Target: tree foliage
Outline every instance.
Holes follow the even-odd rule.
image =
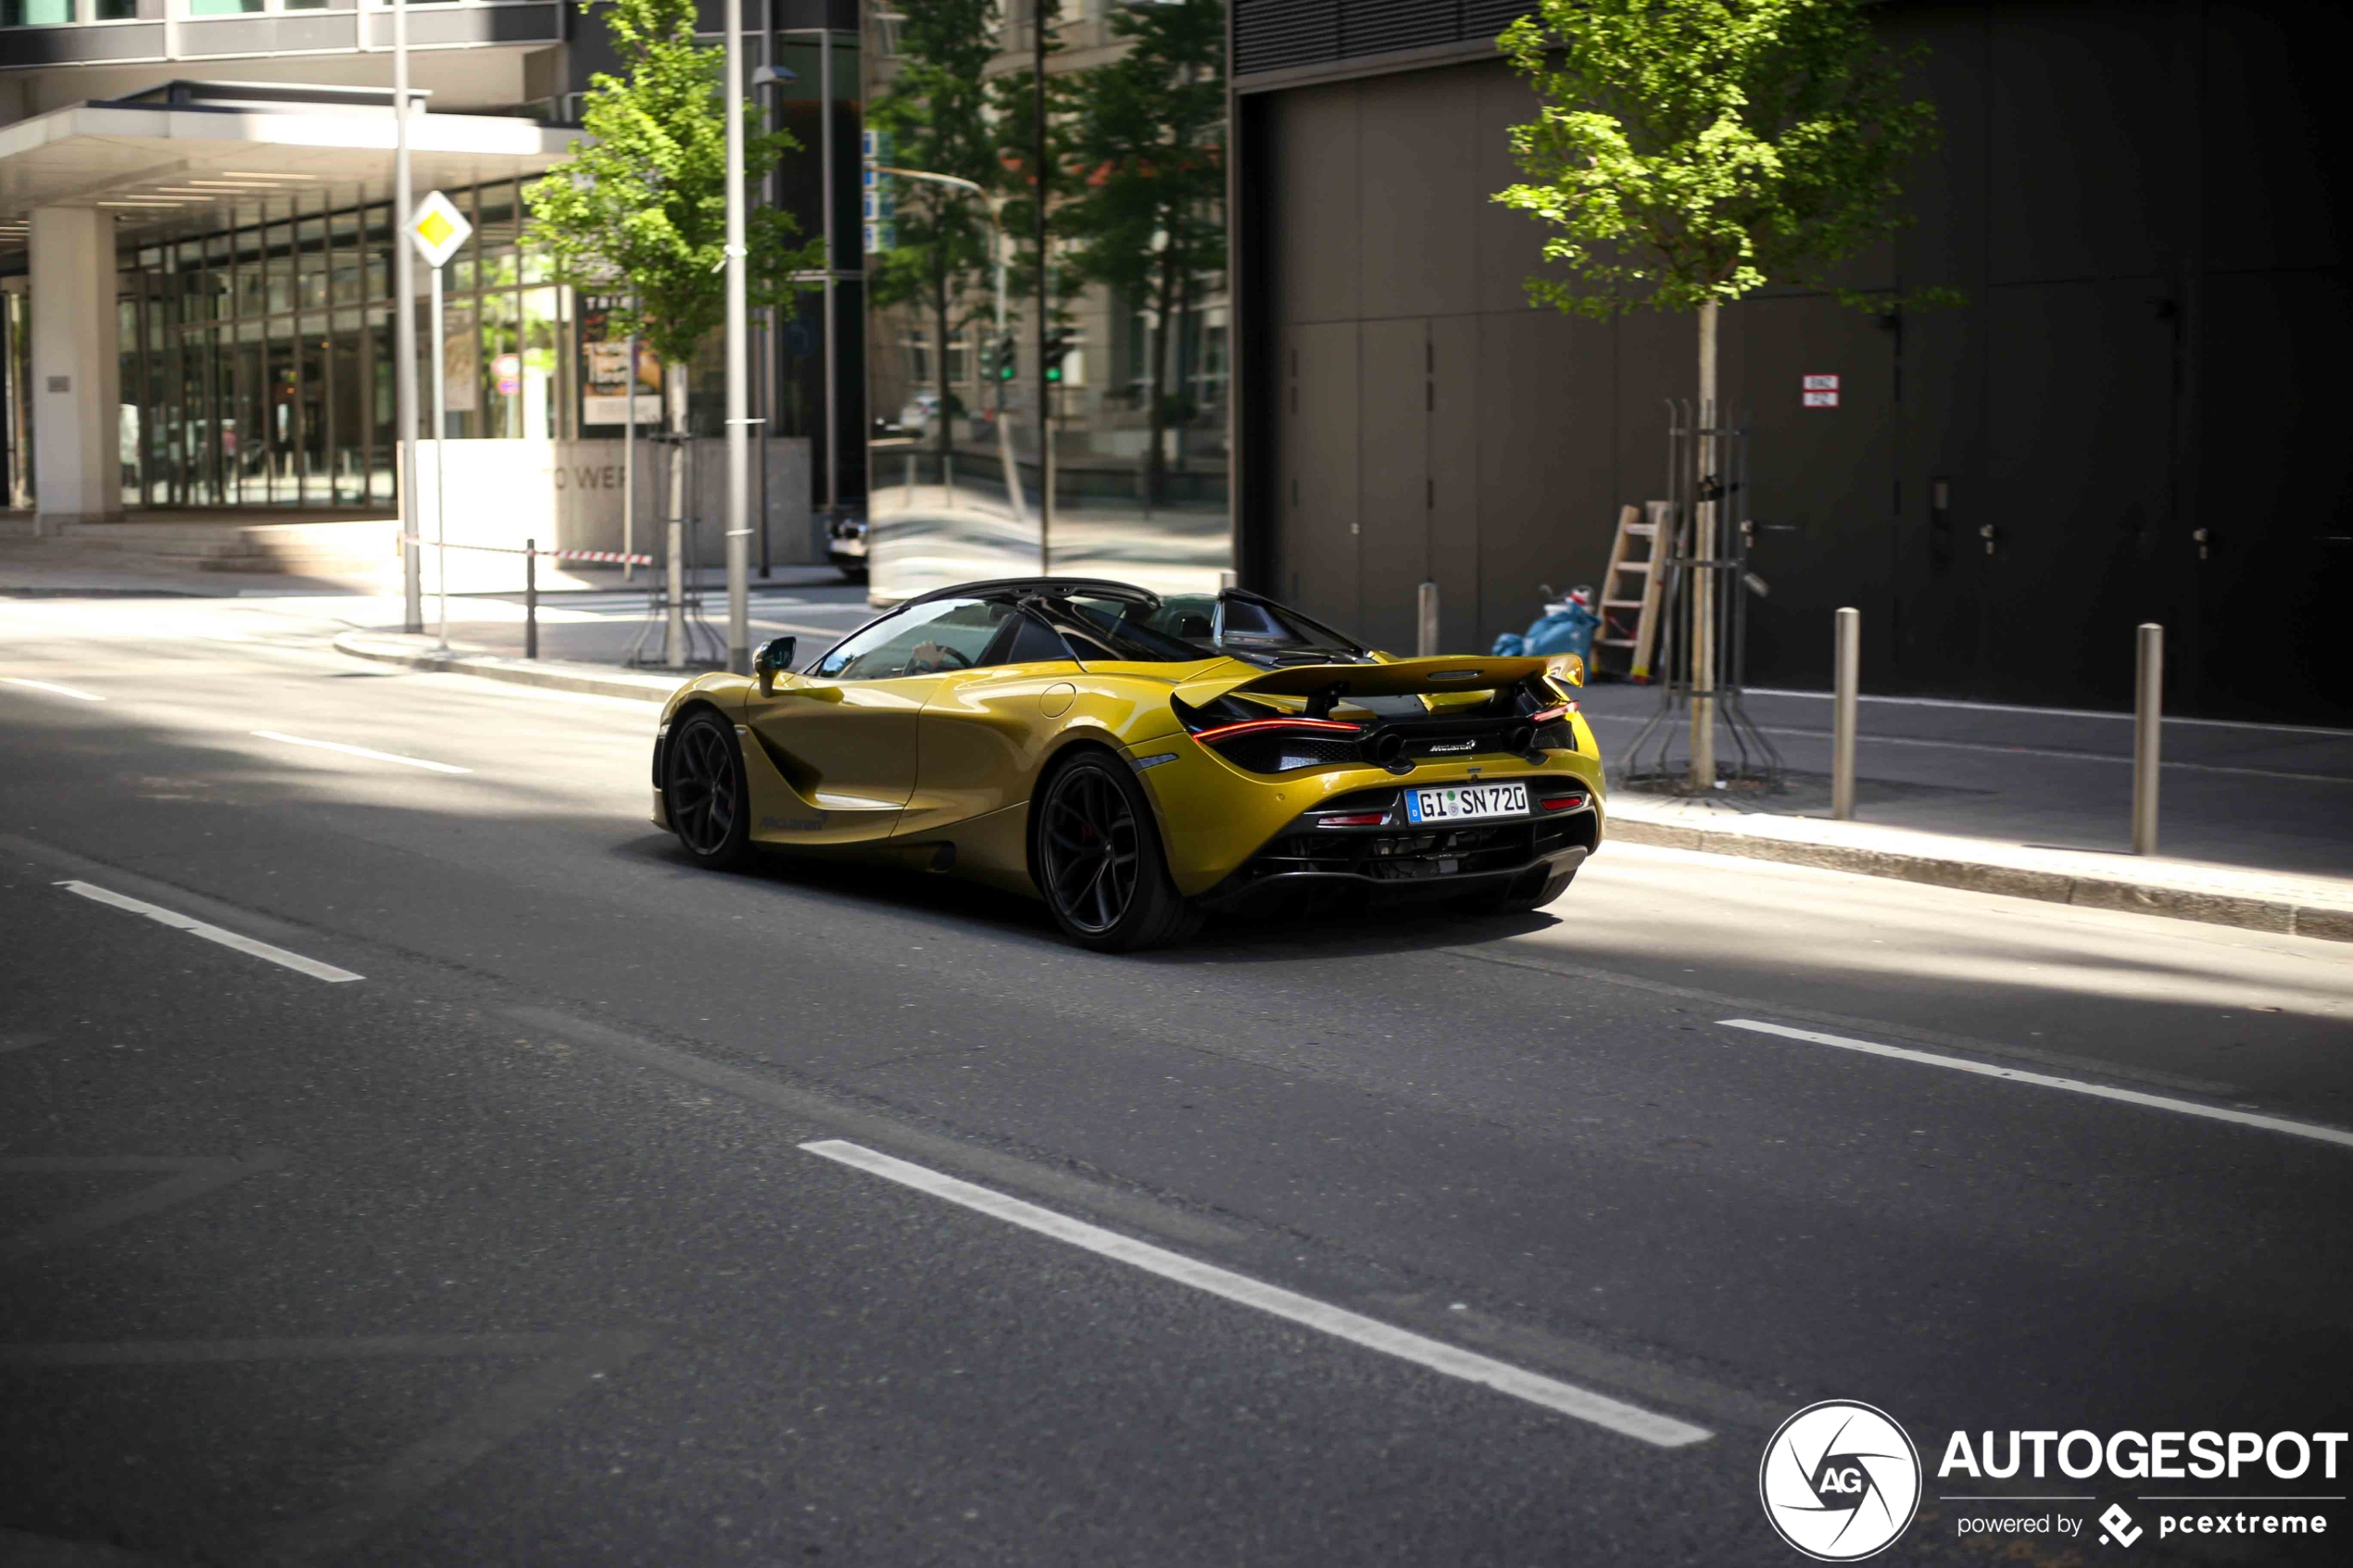
[[[1002,175],[987,111],[988,87],[983,76],[1001,27],[1000,0],[907,0],[897,31],[897,72],[868,110],[868,123],[890,134],[892,165],[970,180],[988,192]],[[920,302],[932,320],[943,397],[937,436],[945,452],[957,403],[946,379],[947,344],[988,312],[988,295],[974,293],[989,282],[993,265],[986,197],[933,182],[892,181],[897,245],[869,261],[871,298],[878,306]]]
[[[1070,140],[1076,188],[1063,217],[1081,274],[1136,298],[1147,297],[1165,272],[1223,269],[1225,0],[1176,0],[1144,12],[1114,12],[1110,30],[1133,46],[1120,58],[1078,76]]]
[[[525,243],[547,257],[557,282],[630,295],[610,316],[615,330],[640,334],[667,365],[686,365],[701,341],[724,322],[725,308],[726,111],[724,53],[695,42],[695,0],[613,0],[606,23],[627,75],[596,74],[586,97],[582,124],[594,142],[575,142],[566,158],[522,192],[530,219]],[[799,230],[790,213],[754,205],[748,211],[747,296],[753,307],[786,303],[796,291],[792,274],[822,265],[819,246],[795,244]],[[745,162],[747,183],[753,183],[798,144],[787,132],[760,131],[754,105],[736,99],[736,111],[746,117]]]
[[[1225,0],[1176,0],[1143,10],[1114,12],[1110,31],[1129,46],[1118,59],[1076,77],[1068,140],[1074,180],[1059,222],[1069,240],[1072,269],[1082,278],[1108,284],[1117,298],[1148,307],[1156,322],[1146,375],[1150,436],[1146,449],[1146,495],[1156,502],[1162,490],[1163,430],[1191,416],[1188,401],[1169,391],[1195,290],[1202,275],[1225,267]]]
[[[1058,302],[1074,296],[1082,280],[1063,251],[1072,180],[1071,124],[1079,89],[1078,73],[1055,71],[1050,65],[1045,82],[1046,114],[1045,158],[1042,175],[1038,164],[1035,71],[1026,69],[1003,73],[989,79],[989,111],[999,168],[996,186],[1005,196],[1001,216],[1013,257],[1008,284],[1014,300],[1030,301],[1038,297],[1039,272],[1037,240],[1038,204],[1042,187],[1047,217],[1050,296]],[[1061,52],[1057,14],[1050,9],[1045,16],[1048,56]],[[1020,29],[1025,45],[1029,42],[1028,26]],[[1025,4],[1021,10],[1034,15],[1037,7]],[[1056,319],[1067,315],[1057,307]]]
[[[1542,254],[1570,274],[1529,280],[1530,299],[1575,313],[1604,317],[1641,305],[1675,310],[1735,300],[1770,282],[1828,285],[1831,269],[1908,221],[1895,206],[1905,165],[1936,138],[1933,105],[1906,97],[1903,71],[1916,56],[1890,54],[1874,41],[1859,0],[1539,0],[1540,10],[1505,29],[1497,44],[1541,101],[1539,119],[1511,130],[1511,145],[1528,180],[1493,196],[1553,229]],[[1839,288],[1841,299],[1886,307],[1889,296]]]

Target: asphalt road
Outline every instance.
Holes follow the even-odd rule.
[[[333,619],[300,603],[0,602],[0,1562],[35,1563],[1795,1563],[1759,1508],[1757,1462],[1777,1423],[1814,1399],[1864,1399],[1903,1422],[1931,1466],[1920,1518],[1881,1562],[2082,1563],[2121,1548],[1957,1534],[1969,1493],[2067,1492],[2125,1504],[2149,1527],[2130,1559],[2279,1562],[2272,1541],[2159,1540],[2147,1482],[1937,1482],[1936,1456],[1951,1430],[2344,1430],[2348,1416],[2353,955],[2337,945],[1613,844],[1551,909],[1502,922],[1423,916],[1212,929],[1182,950],[1118,960],[1071,950],[1028,906],[931,878],[777,866],[738,877],[697,872],[646,822],[648,706],[359,666],[325,649]],[[2244,1479],[2233,1494],[2343,1495],[2339,1478]]]

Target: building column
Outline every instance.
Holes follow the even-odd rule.
[[[54,535],[66,523],[120,519],[121,509],[117,261],[112,214],[98,207],[44,207],[32,209],[30,221],[30,290],[35,532]]]

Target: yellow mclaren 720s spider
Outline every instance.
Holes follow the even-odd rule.
[[[1584,671],[1574,658],[1394,657],[1372,650],[1296,611],[1250,592],[1163,596],[1109,581],[1043,577],[970,583],[926,594],[893,608],[804,663],[786,637],[760,648],[753,675],[705,674],[673,695],[663,712],[653,752],[654,815],[700,863],[734,868],[760,850],[869,859],[977,879],[1043,900],[1071,941],[1100,950],[1129,950],[1181,938],[1210,910],[1306,909],[1368,897],[1430,897],[1492,912],[1526,911],[1557,897],[1601,840],[1604,771],[1575,697]]]

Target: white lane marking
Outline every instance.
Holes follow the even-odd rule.
[[[1722,1025],[1772,1035],[1919,1064],[2075,1093],[2185,1115],[2228,1123],[2353,1148],[2353,1132],[2322,1125],[2012,1068],[2003,1067],[1925,1051],[1753,1020],[1734,1018],[1717,1021]]]
[[[293,745],[330,750],[371,759],[402,764],[422,769],[454,774],[470,774],[473,770],[445,763],[384,752],[343,743],[297,736],[270,730],[256,730],[249,733],[257,736]]]
[[[1442,1374],[1482,1386],[1658,1447],[1677,1448],[1707,1440],[1714,1435],[1708,1430],[1514,1366],[1083,1222],[847,1141],[821,1140],[799,1146],[811,1152],[1194,1288]]]
[[[0,677],[0,682],[19,686],[34,689],[89,702],[102,702],[106,700],[103,696],[64,685],[28,678]]]
[[[364,976],[120,894],[87,883],[69,880],[55,884],[83,897],[148,918],[166,925],[332,984],[360,981]]]

